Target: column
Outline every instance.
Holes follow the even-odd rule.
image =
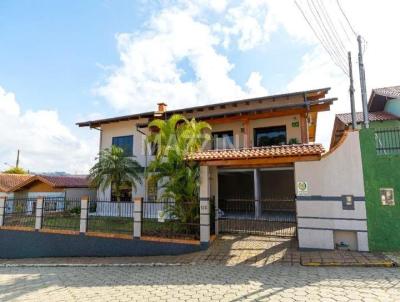
[[[219,230],[218,213],[219,206],[218,203],[218,168],[216,167],[212,167],[211,170],[212,174],[211,181],[212,182],[211,185],[212,190],[210,191],[214,194],[212,194],[214,197],[214,209],[215,229],[215,235],[218,235]]]
[[[134,221],[133,226],[133,238],[136,239],[140,239],[141,235],[142,220],[143,198],[141,197],[135,197],[134,200],[134,208],[133,217]]]
[[[261,192],[260,177],[260,173],[258,169],[254,169],[254,190],[255,208],[255,218],[257,219],[261,217],[261,212],[262,214],[261,207]]]
[[[83,196],[81,199],[81,206],[80,225],[80,233],[83,234],[87,232],[88,220],[88,216],[89,200],[88,196]]]
[[[43,212],[44,198],[42,197],[38,197],[36,201],[36,209],[35,230],[39,230],[42,228]]]
[[[209,166],[200,166],[200,243],[202,247],[206,248],[209,246],[210,238],[210,187],[209,170]]]
[[[6,197],[4,196],[2,197],[0,197],[0,227],[4,225],[5,208],[6,206]]]

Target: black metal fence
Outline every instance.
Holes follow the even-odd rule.
[[[79,231],[80,227],[80,221],[81,203],[80,199],[66,199],[63,197],[59,198],[55,197],[48,197],[44,198],[43,209],[43,213],[42,228],[64,230],[68,230]]]
[[[297,232],[297,228],[295,206],[295,200],[264,200],[234,199],[227,199],[223,200],[219,199],[219,226],[221,232],[260,234],[265,235],[289,237],[296,236]]]
[[[87,227],[87,231],[90,232],[113,233],[118,234],[133,235],[133,219],[134,203],[130,201],[123,201],[119,202],[115,201],[89,201],[88,222]]]
[[[400,154],[400,128],[387,128],[385,129],[381,129],[375,130],[375,142],[376,150],[378,155],[385,155]]]
[[[36,198],[10,198],[6,200],[5,207],[4,226],[26,227],[33,228],[35,227],[36,209]]]
[[[142,236],[149,236],[179,239],[189,239],[200,240],[199,202],[176,202],[169,200],[163,200],[161,201],[144,201],[142,205]]]

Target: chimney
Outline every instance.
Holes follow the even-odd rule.
[[[167,105],[166,103],[161,102],[156,105],[158,105],[158,109],[154,114],[154,116],[160,118],[158,117],[162,117],[165,114]]]
[[[157,104],[158,106],[158,112],[161,113],[165,113],[167,105],[166,103],[161,102]]]

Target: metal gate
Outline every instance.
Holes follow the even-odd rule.
[[[236,199],[224,199],[219,201],[219,212],[218,217],[220,233],[241,233],[285,237],[293,237],[297,236],[297,227],[295,205],[295,200],[262,200]]]

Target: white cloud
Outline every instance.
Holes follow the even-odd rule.
[[[104,97],[118,110],[130,110],[135,112],[154,109],[154,104],[159,101],[166,101],[170,108],[176,108],[205,103],[242,98],[254,93],[240,86],[228,75],[234,66],[226,57],[217,51],[217,46],[221,44],[221,37],[205,22],[198,20],[199,9],[192,5],[184,8],[167,8],[151,19],[146,29],[140,33],[122,33],[117,35],[118,48],[120,55],[121,64],[108,78],[105,84],[96,89],[96,93]],[[193,71],[194,77],[190,82],[182,80],[183,73],[178,64],[185,59],[189,63]],[[241,38],[243,44],[252,43],[253,35],[250,30]],[[261,86],[261,78],[257,84]],[[221,5],[220,10],[226,7]],[[257,87],[259,93],[261,87]]]
[[[400,39],[395,39],[397,24],[397,13],[400,9],[400,2],[387,0],[378,2],[356,0],[358,1],[342,1],[342,5],[356,30],[366,38],[368,45],[364,58],[368,93],[374,88],[395,85],[399,84],[398,71],[400,67],[400,61],[397,57],[400,52]],[[295,78],[287,84],[288,90],[294,90],[329,86],[333,88],[328,96],[340,98],[335,103],[330,112],[321,113],[319,117],[317,135],[317,141],[322,142],[328,147],[330,139],[334,117],[336,113],[350,112],[350,104],[348,91],[349,87],[349,80],[332,61],[322,47],[316,44],[314,50],[303,57],[302,64]],[[360,91],[359,86],[358,65],[356,39],[353,34],[352,38],[353,44],[347,42],[346,46],[352,50],[356,105],[356,110],[362,111]],[[293,18],[286,18],[280,14],[280,22],[287,28],[294,28],[300,20]],[[295,38],[303,38],[303,34],[298,32],[291,32]],[[362,13],[358,10],[362,6]]]
[[[57,112],[46,110],[22,112],[14,94],[6,91],[0,86],[0,129],[4,129],[0,132],[0,156],[1,164],[8,163],[13,164],[15,160],[17,149],[21,149],[21,166],[32,171],[38,172],[53,171],[66,171],[72,173],[86,173],[91,165],[95,154],[89,149],[89,142],[84,143],[74,136],[69,129],[60,122]]]
[[[155,102],[164,100],[174,108],[265,94],[266,90],[261,83],[261,73],[256,70],[250,73],[243,88],[229,75],[235,65],[229,59],[218,51],[219,47],[236,48],[244,52],[270,42],[271,34],[284,30],[294,42],[307,46],[311,50],[305,54],[294,77],[287,80],[286,91],[311,89],[328,86],[332,88],[329,97],[339,97],[331,112],[320,114],[317,135],[317,140],[328,146],[331,133],[334,114],[349,111],[348,80],[323,49],[294,3],[287,0],[247,0],[235,2],[219,1],[178,1],[179,5],[168,5],[148,23],[147,29],[139,33],[118,34],[117,38],[121,60],[121,65],[110,74],[106,83],[97,89],[97,93],[105,97],[118,110],[139,111],[153,109]],[[355,28],[368,40],[368,46],[365,56],[368,89],[397,84],[400,61],[397,57],[400,52],[400,40],[396,39],[397,13],[400,8],[400,2],[394,0],[372,1],[353,0],[341,2]],[[361,108],[355,38],[348,31],[349,40],[344,35],[345,47],[353,50],[353,68],[355,77],[357,109]],[[339,20],[340,14],[336,1],[324,2],[336,26],[346,26],[344,19]],[[182,81],[182,71],[178,66],[182,59],[187,59],[194,72],[194,80]],[[218,16],[215,23],[210,22],[207,14],[210,10]],[[305,0],[297,0],[303,7],[308,5]]]
[[[258,72],[252,72],[249,77],[248,81],[246,82],[246,86],[248,89],[250,98],[251,97],[258,97],[268,95],[268,93],[267,89],[263,86],[261,82],[262,80],[262,75]]]

